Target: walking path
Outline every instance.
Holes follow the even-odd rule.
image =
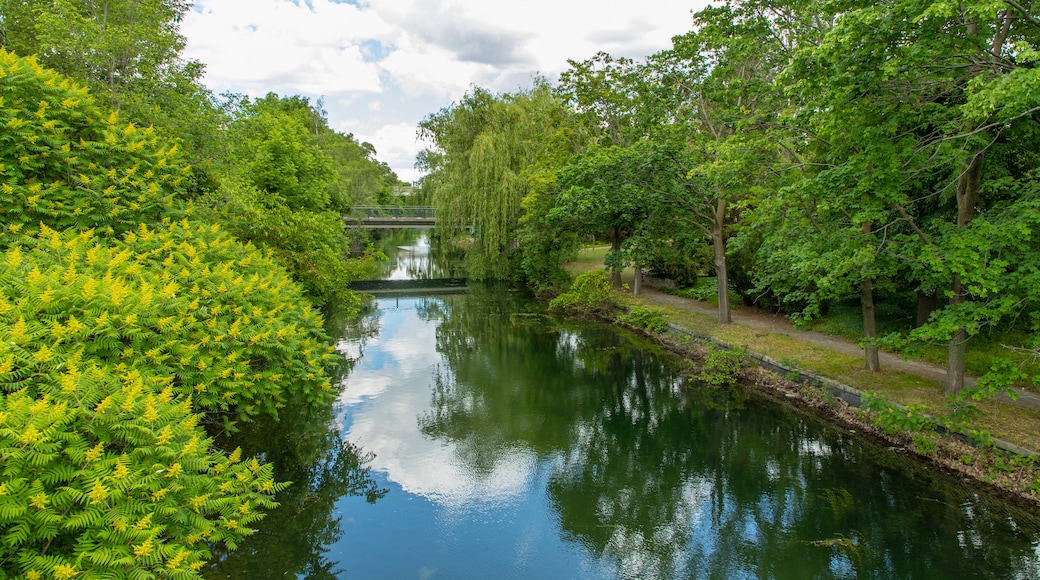
[[[817,332],[796,329],[786,316],[766,312],[759,309],[746,307],[732,312],[732,323],[766,332],[788,336],[830,350],[862,357],[865,353],[859,345],[837,337]],[[888,368],[940,382],[945,379],[946,367],[919,360],[905,359],[900,355],[882,351],[879,356],[883,368]],[[643,287],[642,298],[652,303],[668,305],[691,312],[715,318],[717,314],[716,307],[710,304],[670,294],[651,288]],[[1015,401],[1003,396],[1004,401],[1028,409],[1040,411],[1040,395],[1030,392],[1015,389],[1019,399]],[[974,385],[974,378],[968,378],[968,385]]]

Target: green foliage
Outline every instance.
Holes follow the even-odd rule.
[[[641,330],[645,330],[654,333],[660,333],[665,332],[668,328],[668,321],[663,312],[659,309],[635,306],[625,313],[619,315],[617,321],[624,325]]]
[[[270,467],[215,451],[199,425],[198,409],[229,422],[264,412],[274,414],[286,397],[326,406],[331,396],[326,372],[332,355],[319,318],[310,308],[285,272],[257,250],[241,245],[214,226],[184,223],[151,229],[143,225],[118,240],[72,231],[61,233],[48,228],[9,247],[0,258],[0,339],[0,458],[5,482],[0,498],[0,559],[13,575],[82,573],[87,577],[117,577],[152,569],[189,578],[208,556],[208,543],[224,543],[233,548],[283,485],[273,482]]]
[[[283,98],[270,94],[263,98],[243,105],[229,130],[233,145],[223,170],[224,178],[221,188],[201,198],[199,204],[207,218],[223,225],[239,239],[270,250],[317,303],[334,303],[348,311],[355,311],[359,303],[357,297],[347,289],[348,283],[371,271],[377,256],[370,252],[350,258],[350,242],[342,218],[349,209],[346,194],[337,188],[342,186],[344,175],[334,170],[333,159],[323,151],[322,144],[342,144],[346,136],[332,137],[321,113],[301,97]],[[373,161],[365,157],[363,164],[373,165]],[[349,168],[338,166],[341,171],[350,172]]]
[[[10,577],[41,578],[118,578],[149,577],[196,578],[213,542],[233,546],[251,532],[249,525],[262,517],[262,510],[275,506],[271,496],[285,485],[273,482],[270,465],[261,465],[254,459],[241,463],[238,451],[228,455],[214,449],[192,413],[188,398],[175,396],[167,379],[149,375],[147,370],[98,365],[72,353],[66,357],[59,354],[50,362],[65,363],[63,370],[35,378],[31,385],[0,398],[0,462],[3,466],[3,481],[0,485],[0,572]]]
[[[50,70],[40,67],[32,58],[21,58],[0,49],[0,143],[0,218],[4,226],[0,234],[0,246],[22,234],[30,234],[42,224],[55,229],[73,228],[82,229],[95,228],[98,232],[121,233],[133,228],[140,222],[156,222],[162,217],[176,218],[183,214],[173,201],[182,190],[191,168],[181,162],[176,146],[165,146],[151,128],[141,129],[121,121],[117,113],[105,113],[85,88]]]
[[[715,278],[711,277],[702,277],[697,279],[692,285],[674,290],[666,289],[663,291],[679,296],[708,303],[714,305],[718,305],[718,286]],[[742,301],[739,295],[731,288],[729,291],[730,297],[731,304],[740,304]]]
[[[708,345],[705,360],[694,375],[695,379],[705,385],[715,388],[730,388],[736,385],[737,379],[746,354],[738,350],[729,350],[717,347],[713,345]]]
[[[605,270],[596,269],[577,276],[570,290],[554,298],[549,305],[549,310],[554,313],[579,316],[588,316],[596,314],[603,314],[615,308],[617,303],[613,296],[610,282]]]
[[[332,353],[319,316],[311,310],[285,272],[257,250],[241,245],[214,226],[176,223],[152,230],[143,225],[120,241],[107,242],[87,232],[61,234],[50,229],[9,249],[0,264],[0,316],[11,326],[15,345],[4,353],[7,362],[23,371],[49,372],[46,361],[25,367],[35,357],[41,360],[60,350],[83,348],[83,356],[110,364],[146,364],[158,375],[172,377],[175,392],[192,398],[195,409],[227,414],[226,420],[243,419],[261,412],[273,414],[286,395],[326,404],[330,388],[325,372]],[[8,389],[22,388],[29,377],[16,373]]]
[[[335,175],[329,158],[317,145],[312,127],[314,112],[306,101],[292,98],[282,99],[272,93],[247,105],[230,127],[231,147],[230,157],[240,175],[251,185],[266,194],[264,202],[269,207],[285,206],[295,211],[319,211],[326,208],[330,201],[329,186]]]
[[[85,89],[29,60],[0,50],[0,192],[4,227],[0,234],[0,533],[0,576],[39,578],[196,577],[213,544],[233,549],[285,485],[273,480],[271,466],[215,450],[201,422],[222,423],[225,429],[261,413],[274,416],[287,398],[317,407],[327,406],[332,396],[328,373],[333,353],[320,319],[286,271],[267,254],[236,241],[218,226],[188,221],[176,201],[192,171],[153,131],[120,122],[118,114],[105,115]],[[309,225],[291,221],[288,227],[310,233]]]
[[[934,436],[930,436],[924,433],[914,433],[912,437],[913,444],[917,452],[923,455],[932,455],[937,449],[937,441]]]
[[[612,248],[605,261],[612,271],[616,282],[623,267],[635,262],[644,265],[649,262],[647,248],[650,244],[649,240],[664,231],[655,219],[662,208],[658,188],[665,187],[654,178],[666,173],[658,170],[658,149],[650,142],[645,141],[626,147],[613,145],[594,148],[573,156],[557,171],[561,192],[545,219],[553,226],[591,236],[605,236],[611,240]]]
[[[862,408],[873,413],[873,424],[890,434],[903,432],[920,433],[924,431],[934,431],[938,424],[936,419],[925,414],[923,405],[910,405],[903,407],[890,402],[885,396],[875,392],[866,392],[862,398]]]
[[[420,156],[420,164],[430,172],[423,180],[422,188],[438,211],[438,229],[449,239],[466,230],[474,233],[473,245],[467,249],[468,276],[475,279],[511,279],[511,261],[522,218],[529,214],[535,216],[525,224],[527,242],[536,242],[525,247],[526,256],[520,263],[531,278],[552,273],[564,242],[573,243],[572,236],[558,235],[545,225],[543,212],[548,210],[555,191],[552,172],[574,149],[573,114],[542,80],[532,89],[514,94],[495,95],[477,87],[458,103],[428,116],[420,125],[421,134],[435,143],[436,150],[425,151]]]

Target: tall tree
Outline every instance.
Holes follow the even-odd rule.
[[[2,39],[8,49],[24,55],[36,54],[42,63],[70,77],[87,82],[98,93],[107,96],[117,110],[128,93],[145,92],[145,86],[170,76],[190,72],[189,64],[179,58],[185,42],[179,31],[179,22],[191,3],[183,0],[3,0],[0,9],[4,15]]]
[[[664,146],[663,166],[674,175],[674,188],[662,192],[673,203],[697,217],[691,224],[703,231],[713,247],[719,300],[718,323],[730,323],[727,244],[739,205],[752,197],[771,181],[779,153],[778,140],[774,119],[782,104],[773,91],[772,82],[786,61],[784,51],[774,47],[777,30],[764,15],[753,10],[739,10],[728,4],[699,11],[694,18],[697,30],[673,39],[673,48],[654,55],[648,63],[645,73],[654,79],[657,92],[651,101],[660,119],[653,137]]]
[[[521,219],[525,214],[525,198],[529,209],[544,208],[546,204],[536,203],[538,188],[545,184],[544,173],[538,168],[556,163],[570,147],[568,139],[571,114],[543,80],[530,89],[513,94],[496,95],[477,87],[456,104],[426,117],[420,125],[420,135],[434,143],[436,149],[425,152],[421,158],[430,172],[423,180],[423,190],[427,192],[438,212],[438,227],[449,232],[470,229],[476,237],[467,252],[467,269],[470,276],[479,279],[508,279],[512,273],[510,259],[514,252]]]
[[[950,304],[917,335],[949,340],[947,394],[957,393],[964,387],[966,342],[981,327],[1015,311],[1022,301],[1010,300],[996,279],[1016,271],[1013,260],[1004,262],[1017,245],[1008,240],[1000,241],[986,224],[1022,199],[998,180],[1000,168],[987,169],[986,156],[1008,130],[1022,124],[1033,124],[1040,107],[1040,85],[1034,65],[1040,26],[1031,3],[1024,5],[1014,2],[893,0],[854,6],[836,20],[807,65],[824,81],[819,87],[827,96],[826,111],[850,108],[868,112],[892,128],[888,140],[913,140],[901,150],[899,162],[903,192],[884,201],[917,235],[914,259],[928,265],[931,276],[945,278]],[[876,136],[867,125],[843,124],[834,128],[847,140],[865,147]],[[935,196],[946,203],[945,219],[922,211]],[[1031,212],[1018,212],[1019,227],[1026,227]],[[992,260],[993,252],[1004,255],[1002,260]],[[1004,227],[1015,229],[1014,221]]]

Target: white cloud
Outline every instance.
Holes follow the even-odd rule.
[[[637,59],[670,46],[670,38],[691,29],[691,11],[707,5],[709,0],[657,0],[648,3],[625,0],[372,0],[358,4],[329,0],[198,0],[181,25],[188,42],[185,55],[207,64],[206,84],[219,93],[228,90],[259,96],[271,91],[283,94],[300,94],[315,99],[324,94],[332,126],[351,130],[373,143],[379,156],[407,181],[414,180],[415,125],[428,114],[457,101],[473,84],[496,91],[514,91],[528,83],[536,73],[553,80],[567,67],[567,59],[584,60],[601,51]]]
[[[199,0],[186,16],[181,29],[189,40],[185,55],[207,64],[206,82],[218,90],[228,89],[258,95],[268,92],[338,95],[357,91],[378,92],[382,90],[378,65],[365,60],[361,45],[366,38],[379,38],[391,29],[372,13],[348,4],[339,4],[323,0],[314,0],[308,5],[279,0]]]
[[[407,183],[419,178],[419,173],[413,168],[416,156],[420,151],[429,145],[417,140],[417,124],[404,122],[380,127],[372,135],[360,134],[355,135],[359,140],[369,142],[376,146],[378,157],[396,170],[399,177]]]

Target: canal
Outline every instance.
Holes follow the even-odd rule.
[[[638,336],[603,325],[562,323],[546,317],[541,306],[508,287],[472,287],[464,294],[380,299],[369,305],[361,320],[344,327],[338,349],[350,362],[337,405],[320,418],[287,407],[279,424],[245,428],[237,439],[245,451],[275,462],[281,478],[295,481],[252,539],[230,554],[220,554],[206,576],[213,578],[817,578],[1039,578],[1040,523],[1035,512],[927,467],[876,442],[755,397],[747,391],[704,388],[683,378],[681,361]],[[429,248],[423,237],[411,245]]]

